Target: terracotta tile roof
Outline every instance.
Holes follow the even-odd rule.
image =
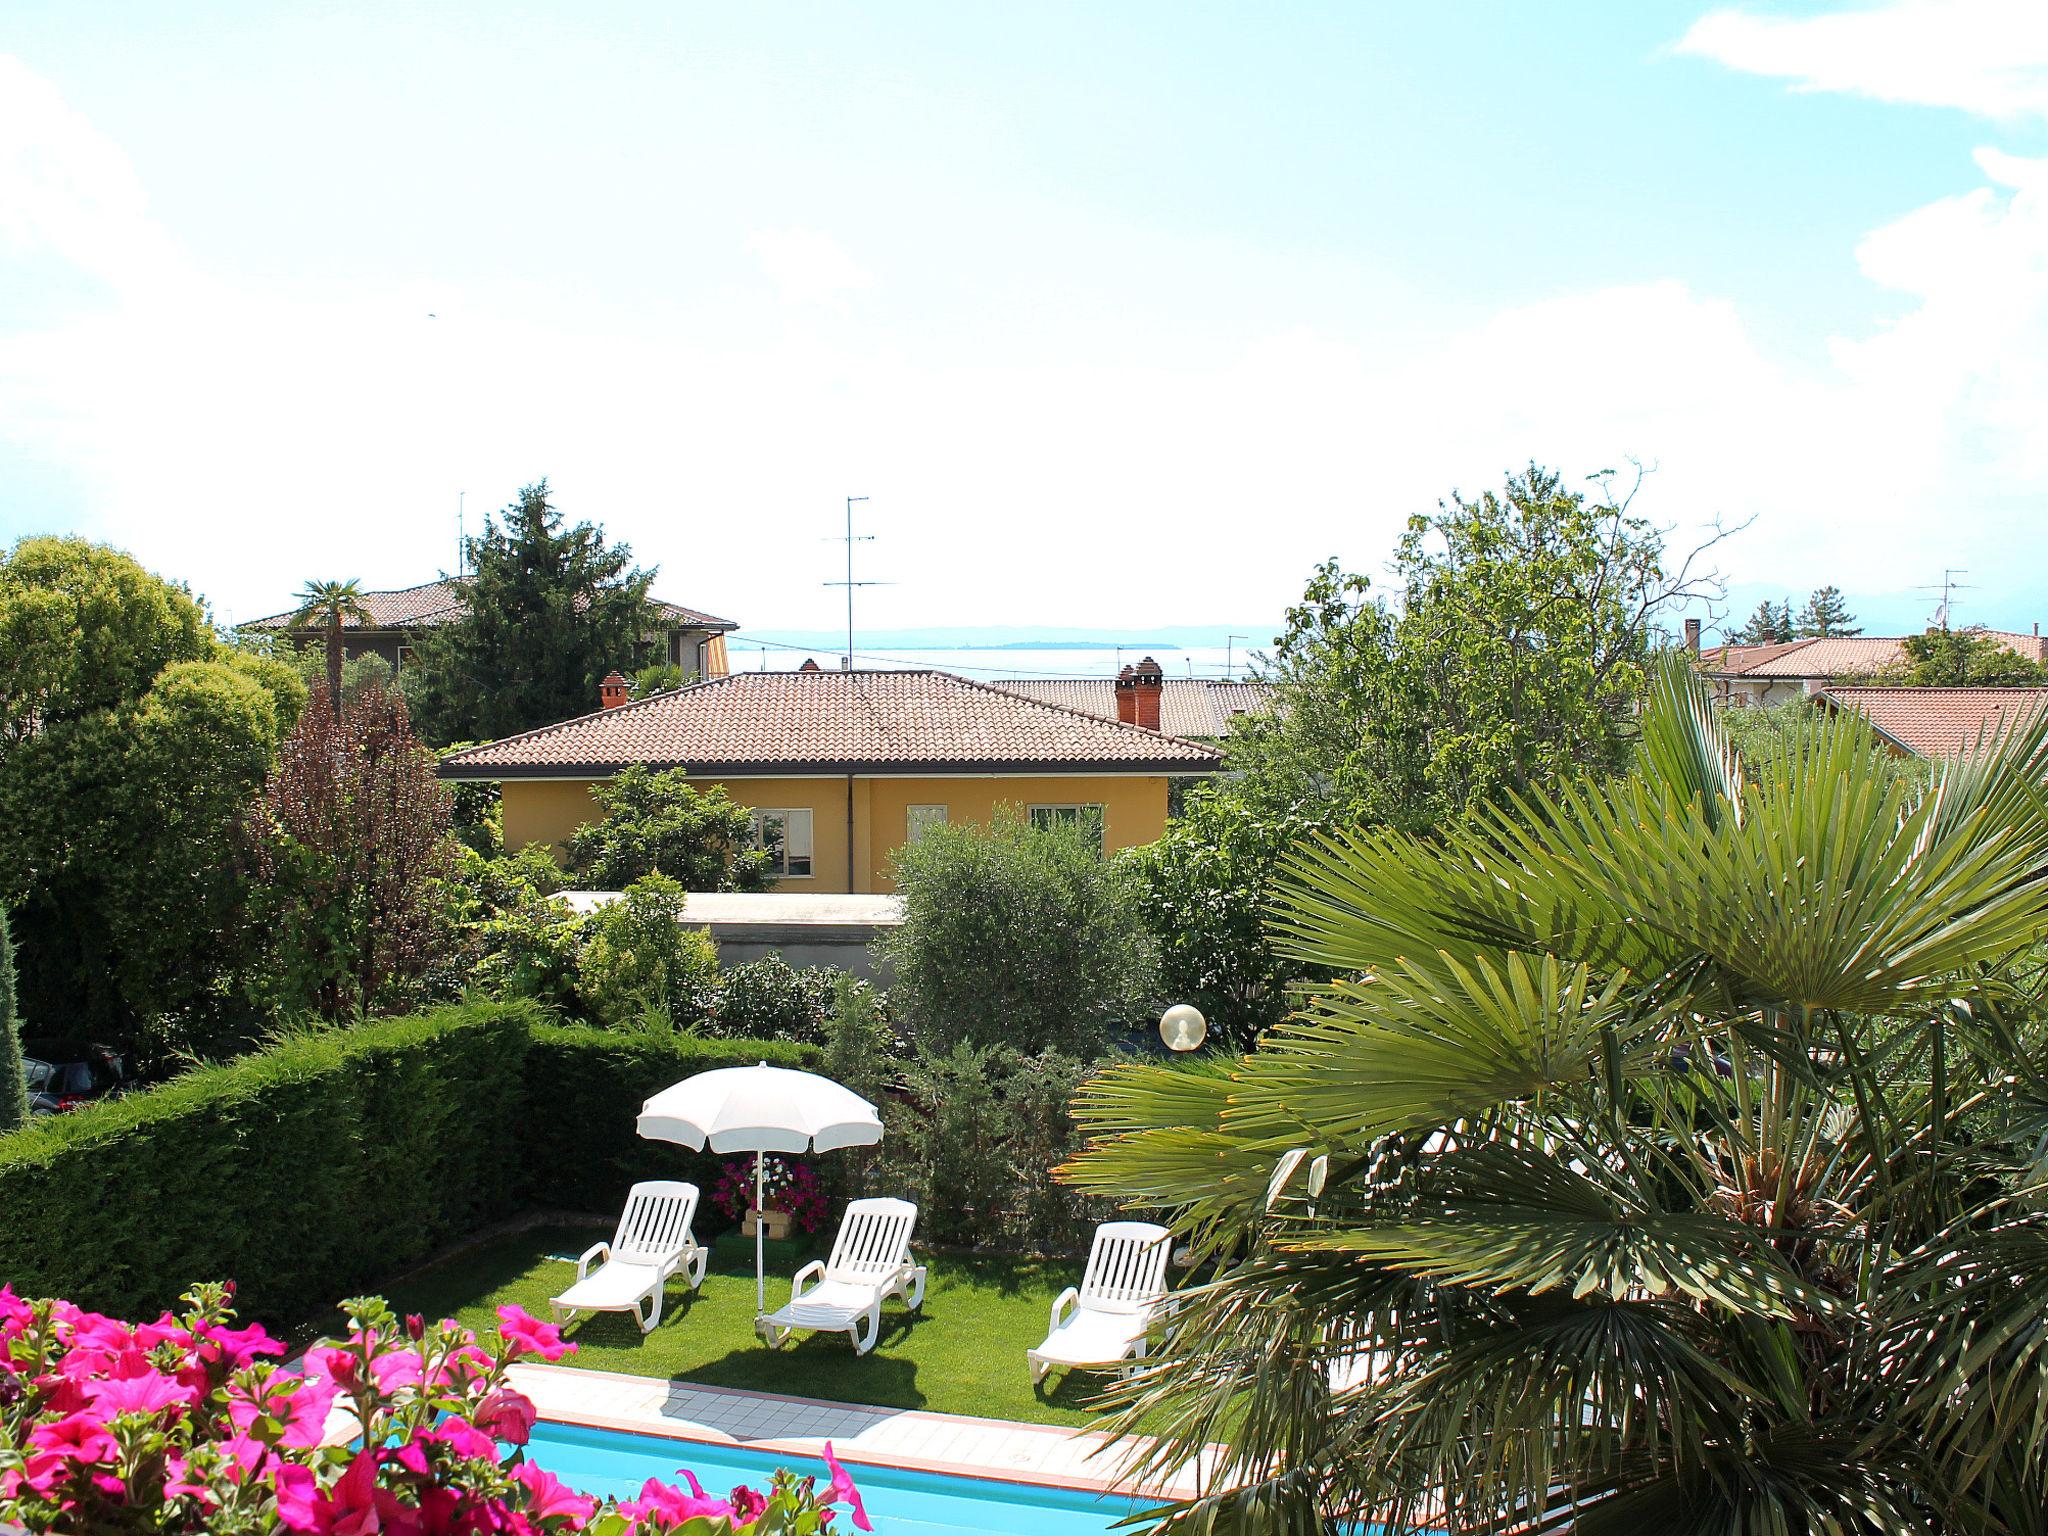
[[[937,671],[822,671],[742,673],[697,684],[453,754],[440,764],[444,777],[483,780],[588,774],[601,776],[633,763],[725,774],[832,772],[958,773],[963,772],[1147,772],[1199,774],[1216,770],[1221,755],[1208,747]]]
[[[1876,672],[1901,661],[1904,655],[1899,637],[1828,637],[1757,646],[1730,646],[1702,654],[1702,667],[1714,676],[1760,678],[1828,678]]]
[[[1229,734],[1234,714],[1270,709],[1276,689],[1269,683],[1168,677],[1164,680],[1161,695],[1161,727],[1169,735],[1218,739]],[[1113,680],[1105,679],[1066,679],[996,678],[995,686],[1046,702],[1112,719],[1117,718]]]
[[[461,619],[468,610],[462,582],[437,580],[408,588],[362,593],[362,605],[370,616],[367,624],[350,617],[344,620],[345,630],[407,630],[438,627]],[[665,622],[682,627],[727,631],[738,629],[737,623],[659,599],[651,599],[651,606]],[[293,627],[294,610],[254,620],[239,627],[246,629],[280,630]]]
[[[1921,757],[1942,758],[1963,755],[2015,725],[2029,721],[2048,704],[2048,688],[1966,688],[1846,687],[1825,689],[1816,696],[1833,706],[1857,710],[1885,737]]]

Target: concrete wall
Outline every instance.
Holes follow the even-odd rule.
[[[989,822],[998,805],[1094,804],[1103,806],[1105,848],[1110,851],[1155,842],[1166,829],[1169,779],[1165,776],[1016,776],[901,778],[744,778],[694,780],[698,785],[721,784],[737,802],[756,808],[811,810],[813,830],[813,875],[782,880],[777,889],[794,892],[888,892],[894,888],[886,873],[890,855],[907,839],[911,805],[944,805],[948,822]],[[544,843],[558,850],[574,829],[598,816],[586,780],[512,780],[503,785],[504,833],[508,848]],[[848,792],[852,799],[852,881],[848,880]]]

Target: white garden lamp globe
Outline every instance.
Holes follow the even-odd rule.
[[[1197,1049],[1206,1038],[1207,1026],[1205,1017],[1197,1008],[1184,1003],[1171,1006],[1161,1016],[1159,1026],[1161,1038],[1169,1049],[1176,1052],[1187,1052]]]

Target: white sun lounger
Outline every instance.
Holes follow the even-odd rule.
[[[912,1311],[920,1307],[926,1284],[926,1268],[911,1263],[909,1245],[918,1207],[900,1199],[868,1198],[849,1203],[829,1261],[808,1263],[793,1279],[791,1301],[779,1311],[757,1320],[757,1330],[771,1348],[779,1347],[795,1329],[847,1332],[858,1355],[871,1351],[879,1333],[882,1302],[894,1294]]]
[[[667,1280],[682,1272],[692,1290],[702,1284],[709,1252],[698,1244],[691,1229],[700,1194],[694,1183],[670,1181],[646,1181],[633,1185],[613,1240],[595,1244],[579,1257],[577,1282],[549,1303],[557,1322],[576,1312],[631,1311],[644,1334],[651,1331],[659,1320]],[[602,1261],[595,1273],[590,1272],[593,1261]]]
[[[1171,1249],[1168,1229],[1148,1222],[1112,1222],[1098,1225],[1081,1286],[1064,1290],[1052,1305],[1050,1330],[1043,1344],[1027,1353],[1034,1385],[1055,1369],[1116,1370],[1145,1357],[1148,1330],[1165,1298],[1165,1270]]]

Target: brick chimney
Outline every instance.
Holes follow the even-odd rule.
[[[626,679],[615,668],[601,680],[599,691],[601,708],[612,709],[628,703],[630,699],[630,688]]]
[[[1696,618],[1689,618],[1684,621],[1685,645],[1687,650],[1696,656],[1701,652],[1701,641],[1702,621]]]
[[[1147,655],[1132,669],[1130,692],[1132,703],[1132,716],[1129,723],[1154,731],[1161,730],[1161,699],[1164,677],[1157,661]]]
[[[1134,669],[1126,664],[1113,683],[1117,719],[1120,723],[1129,724],[1135,723]]]
[[[822,670],[814,658],[808,658],[800,666],[797,671],[815,673]]]

